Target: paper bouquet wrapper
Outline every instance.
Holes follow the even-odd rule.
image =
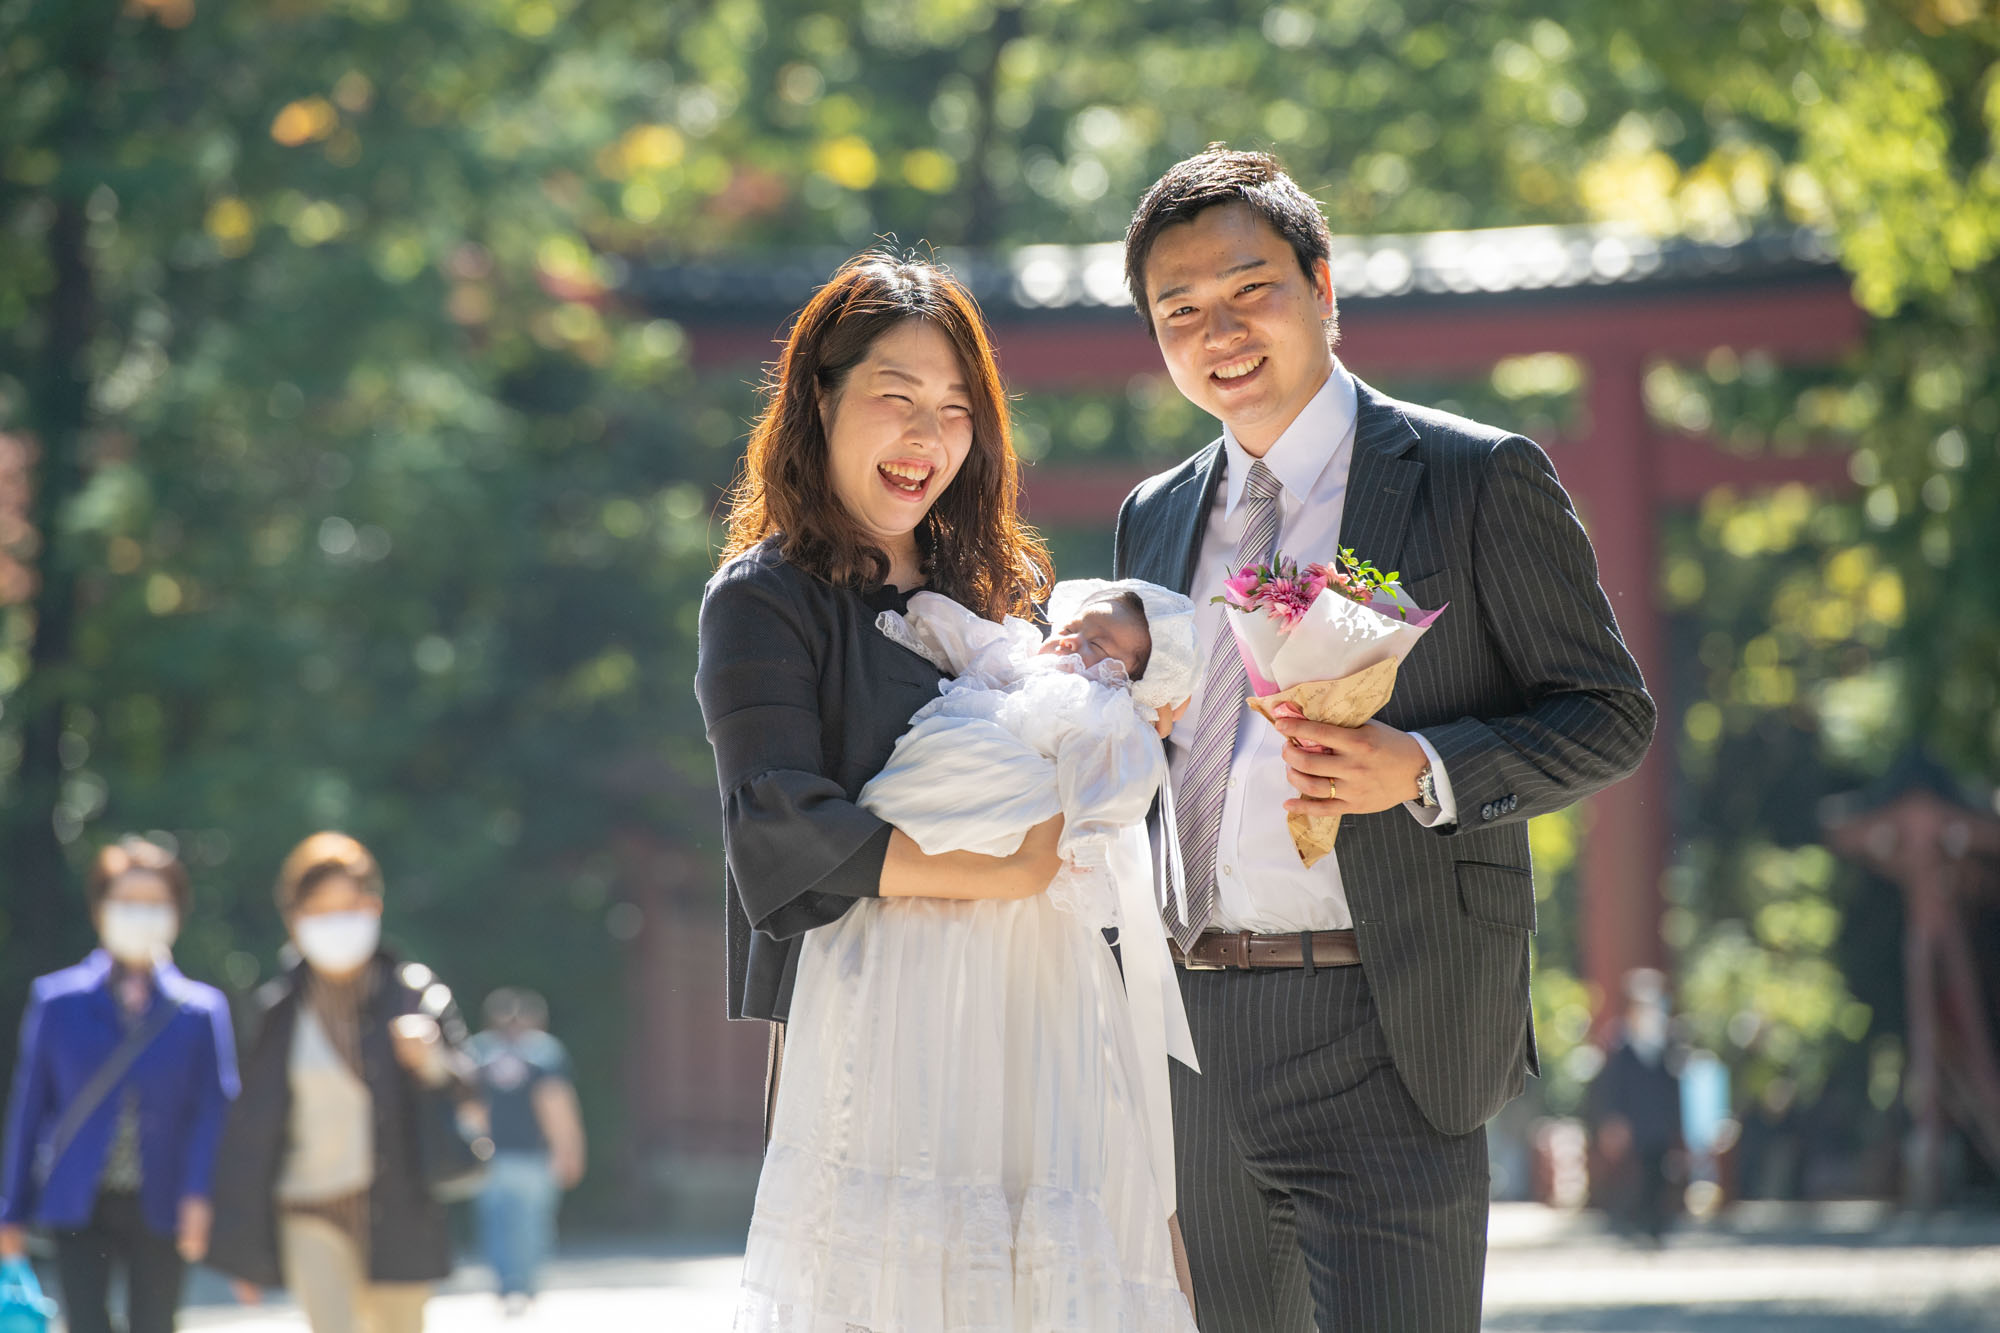
[[[1390,701],[1398,669],[1398,659],[1391,657],[1343,678],[1304,682],[1272,694],[1249,697],[1248,705],[1275,725],[1278,705],[1288,702],[1295,704],[1307,719],[1349,728],[1361,726]],[[1287,817],[1288,830],[1304,865],[1310,868],[1334,848],[1341,817],[1290,812]]]

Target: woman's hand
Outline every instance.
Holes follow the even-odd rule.
[[[1021,900],[1044,892],[1062,864],[1057,849],[1063,828],[1063,817],[1058,815],[1030,829],[1017,850],[1006,858],[962,851],[927,855],[901,830],[893,831],[878,890],[882,897],[928,897],[955,900]]]
[[[208,1250],[213,1218],[212,1206],[207,1199],[189,1196],[182,1199],[179,1206],[176,1234],[177,1249],[183,1260],[190,1264],[199,1262],[205,1257]]]
[[[1171,709],[1159,709],[1154,725],[1161,739],[1169,738],[1176,724],[1184,717],[1192,698],[1183,700]]]

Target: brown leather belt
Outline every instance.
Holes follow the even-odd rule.
[[[1185,952],[1170,938],[1169,947],[1175,962],[1188,970],[1264,969],[1358,966],[1361,959],[1354,930],[1268,934],[1208,931],[1200,936],[1192,950]]]

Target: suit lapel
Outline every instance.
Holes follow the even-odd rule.
[[[1188,594],[1211,506],[1223,473],[1221,440],[1217,440],[1195,457],[1185,476],[1152,501],[1158,519],[1147,523],[1151,536],[1134,541],[1131,566],[1125,573]]]
[[[1356,378],[1358,401],[1354,451],[1341,519],[1339,546],[1353,549],[1359,559],[1371,562],[1386,573],[1397,569],[1415,496],[1425,468],[1423,463],[1403,456],[1419,441],[1418,433],[1392,402]]]
[[[1175,497],[1176,511],[1173,530],[1180,535],[1182,560],[1176,590],[1186,595],[1190,592],[1196,564],[1205,533],[1215,494],[1224,474],[1224,451],[1221,440],[1209,445],[1209,455],[1194,477],[1180,488]]]

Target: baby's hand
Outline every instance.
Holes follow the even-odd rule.
[[[1154,724],[1160,737],[1164,739],[1169,736],[1177,723],[1186,713],[1190,700],[1184,699],[1180,704],[1170,709],[1160,709]]]

